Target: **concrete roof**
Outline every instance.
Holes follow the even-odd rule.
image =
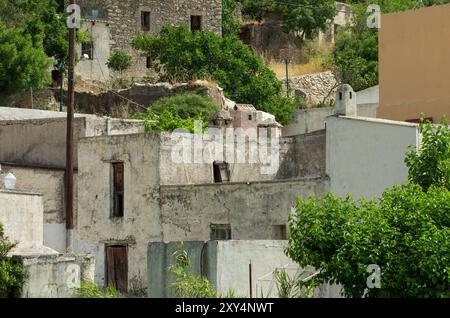
[[[36,119],[59,118],[64,118],[68,116],[66,112],[49,111],[34,109],[18,108],[4,107],[0,107],[0,120],[19,120]],[[95,115],[79,114],[75,114],[75,117],[95,117]]]

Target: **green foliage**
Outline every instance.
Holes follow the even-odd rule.
[[[292,0],[288,1],[260,0],[242,0],[243,14],[249,18],[261,21],[265,13],[270,11],[280,13],[283,21],[283,27],[286,32],[291,33],[301,33],[300,39],[304,37],[311,39],[316,35],[318,29],[325,30],[330,22],[336,14],[336,8],[334,0]]]
[[[302,271],[293,277],[289,276],[284,269],[282,270],[277,269],[274,274],[277,284],[278,294],[279,298],[313,298],[314,294],[314,288],[318,286],[318,285],[315,279],[311,279],[310,281],[304,282],[301,277],[306,271]]]
[[[409,180],[413,183],[418,184],[426,190],[428,190],[432,184],[450,189],[450,130],[446,119],[443,120],[441,125],[433,125],[424,121],[422,115],[422,120],[420,124],[419,129],[422,138],[419,150],[414,146],[410,146],[410,151],[407,153],[405,161],[409,169]]]
[[[32,36],[23,34],[23,30],[15,27],[11,28],[7,27],[4,23],[0,22],[0,56],[2,57],[0,61],[0,91],[4,94],[12,94],[30,88],[38,89],[44,86],[50,82],[50,76],[48,69],[52,63],[43,50],[42,43],[38,42],[34,43]]]
[[[191,274],[191,263],[186,251],[183,249],[183,245],[180,245],[175,255],[176,260],[175,264],[169,268],[170,272],[174,275],[175,279],[172,285],[178,298],[217,298],[217,293],[213,285],[205,278]]]
[[[343,285],[345,296],[350,297],[442,297],[449,296],[448,292],[450,267],[449,215],[450,201],[450,192],[444,188],[433,187],[425,193],[419,185],[406,185],[394,187],[385,191],[378,205],[375,201],[354,201],[350,195],[345,199],[329,194],[322,199],[311,198],[307,200],[298,199],[296,211],[288,217],[291,236],[286,252],[291,258],[302,266],[311,265],[322,270],[317,279],[321,282],[339,283]],[[366,283],[370,274],[366,271],[369,264],[377,264],[381,269],[381,289],[367,289]]]
[[[351,25],[344,28],[338,37],[335,44],[335,49],[333,53],[333,66],[334,72],[342,82],[350,84],[356,92],[378,84],[378,77],[379,73],[378,66],[378,29],[369,29],[367,26],[367,19],[369,15],[367,8],[368,3],[364,0],[359,1],[346,1],[353,4],[353,9],[356,13]],[[382,13],[398,12],[412,9],[417,6],[417,0],[372,0],[369,4],[377,4],[380,6]],[[449,3],[449,0],[425,0],[423,5],[430,6],[438,4]]]
[[[243,43],[235,36],[220,37],[213,33],[205,31],[197,32],[190,32],[186,24],[179,27],[164,26],[159,36],[152,38],[145,34],[138,35],[133,42],[134,47],[142,51],[149,57],[153,67],[158,71],[164,70],[168,81],[185,81],[208,78],[217,81],[228,97],[241,103],[253,104],[258,109],[263,110],[272,106],[267,103],[274,96],[281,96],[282,83],[276,79],[275,74],[265,66],[261,59],[256,56],[248,46]],[[283,108],[279,114],[278,109],[273,109],[273,113],[279,120],[285,118]]]
[[[115,52],[110,55],[106,64],[107,64],[108,68],[121,73],[131,67],[132,63],[132,57],[128,54],[126,53],[122,50],[116,50]]]
[[[9,251],[17,245],[10,242],[5,235],[2,224],[0,224],[0,297],[4,297],[13,296],[23,285],[27,276],[24,270],[22,265],[7,257]]]
[[[209,118],[219,110],[210,97],[199,94],[191,93],[185,93],[169,97],[165,97],[158,100],[149,107],[146,112],[133,114],[130,118],[144,120],[146,123],[146,131],[172,131],[179,128],[185,129],[193,133],[195,121],[202,121],[203,125],[203,129],[207,127]]]
[[[240,30],[240,22],[234,18],[233,14],[236,8],[237,8],[238,0],[222,0],[222,33],[224,37],[229,36],[233,36],[238,34]]]
[[[77,289],[75,293],[75,298],[121,298],[123,297],[120,292],[119,292],[115,289],[111,287],[104,289],[99,288],[94,282],[90,281],[83,281],[81,284],[80,288]]]

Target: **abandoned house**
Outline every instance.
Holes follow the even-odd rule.
[[[207,30],[222,36],[222,0],[78,0],[78,4],[81,8],[81,15],[83,20],[82,31],[87,31],[90,36],[90,41],[78,45],[78,55],[80,59],[76,67],[76,73],[86,80],[95,80],[104,82],[110,79],[111,75],[106,63],[110,54],[117,50],[123,50],[133,56],[133,65],[124,75],[135,78],[142,78],[153,73],[148,67],[147,58],[132,48],[132,39],[141,32],[156,36],[164,25],[180,25],[184,23],[188,25],[192,31],[199,30]]]

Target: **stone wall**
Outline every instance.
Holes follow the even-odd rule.
[[[157,35],[165,24],[179,25],[185,23],[190,25],[190,19],[191,15],[202,15],[202,21],[203,29],[213,32],[219,35],[222,34],[222,0],[136,0],[81,0],[77,2],[82,7],[82,14],[85,18],[93,20],[92,10],[99,10],[99,14],[98,19],[107,22],[110,36],[110,51],[113,52],[119,49],[123,50],[133,56],[134,63],[130,70],[126,72],[126,76],[130,77],[141,78],[152,73],[146,66],[146,58],[132,48],[131,43],[133,39],[141,30],[141,11],[146,11],[150,12],[150,30],[147,32],[151,35]],[[101,62],[106,57],[99,57]]]
[[[336,90],[337,90],[337,81],[335,75],[330,71],[319,73],[313,74],[309,74],[290,78],[290,87],[297,97],[298,96],[305,98],[308,104],[312,105],[316,105],[323,102],[325,98],[325,103],[329,105],[334,103]]]

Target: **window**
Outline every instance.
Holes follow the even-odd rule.
[[[191,31],[201,31],[202,29],[202,16],[191,16]]]
[[[252,115],[248,115],[248,120],[252,121],[253,119]]]
[[[284,223],[283,225],[274,225],[272,228],[272,239],[275,240],[287,240],[287,227]]]
[[[146,68],[149,69],[151,68],[151,62],[149,57],[147,55],[146,60]]]
[[[146,11],[142,11],[141,14],[141,31],[150,31],[150,12]]]
[[[94,45],[92,41],[88,41],[86,42],[82,42],[82,58],[86,58],[90,60],[93,60],[94,58]]]
[[[113,206],[112,217],[120,218],[124,216],[124,163],[113,163]]]
[[[214,182],[216,183],[229,182],[230,180],[230,174],[229,167],[228,163],[224,162],[214,162],[213,164]]]
[[[211,225],[211,240],[231,240],[231,225],[227,224],[219,225],[213,225],[215,224]]]

